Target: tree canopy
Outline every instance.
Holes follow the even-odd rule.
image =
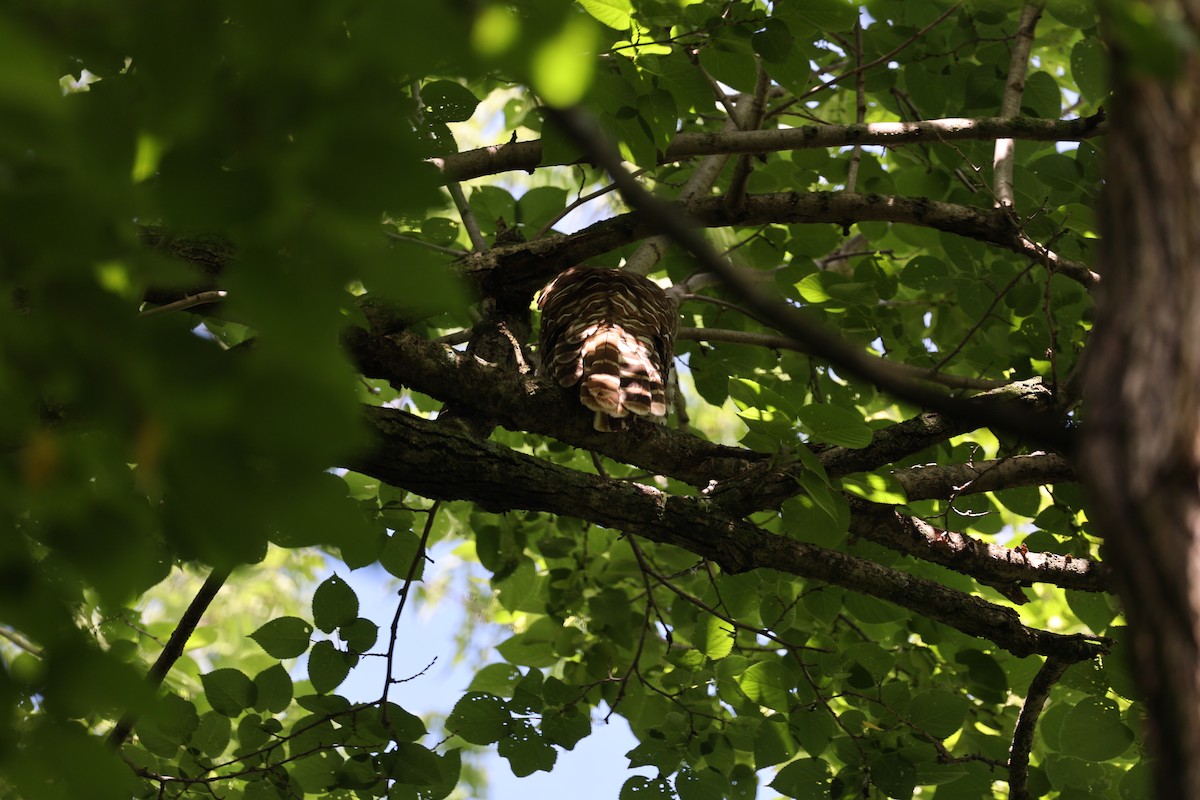
[[[626,719],[638,741],[626,765],[657,770],[626,781],[620,800],[750,798],[766,786],[790,798],[1150,797],[1126,623],[1077,472],[1074,439],[1082,412],[1081,357],[1094,324],[1109,55],[1092,2],[593,0],[410,4],[337,0],[301,8],[278,2],[8,3],[0,15],[0,398],[0,795],[8,797],[439,798],[476,793],[462,763],[493,747],[518,776],[548,770],[609,714]],[[648,274],[680,303],[677,406],[668,425],[599,433],[574,395],[537,375],[535,292],[562,270],[584,262]],[[434,719],[406,711],[392,663],[418,605],[447,601],[422,586],[429,548],[447,542],[491,577],[476,613],[511,630],[459,700]],[[364,619],[346,574],[375,564],[394,576],[399,593],[391,629]],[[1121,12],[1121,45],[1167,73],[1178,41],[1137,10]],[[390,677],[371,702],[350,702],[338,688],[369,659],[384,659]]]

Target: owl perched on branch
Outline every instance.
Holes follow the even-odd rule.
[[[673,359],[674,338],[678,327],[678,305],[657,285],[645,277],[615,269],[575,267],[561,273],[543,289],[538,303],[542,313],[539,350],[542,375],[552,376],[563,388],[578,386],[581,404],[595,412],[594,427],[600,431],[626,430],[630,415],[647,416],[660,423],[667,415],[667,382]]]

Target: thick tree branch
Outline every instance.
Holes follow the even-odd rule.
[[[912,556],[941,565],[989,584],[1024,584],[1031,581],[1051,583],[1069,589],[1098,592],[1112,590],[1108,567],[1095,561],[1050,553],[1039,553],[987,543],[959,533],[938,529],[919,518],[904,514],[892,507],[850,497],[851,518],[850,533]]]
[[[713,561],[729,573],[768,568],[854,590],[890,602],[968,634],[982,637],[1017,655],[1044,654],[1074,661],[1090,659],[1108,649],[1104,643],[1077,636],[1066,636],[1023,626],[1014,611],[926,580],[838,552],[774,535],[720,512],[704,500],[669,495],[647,486],[611,480],[575,471],[468,436],[395,409],[368,407],[365,414],[376,435],[376,448],[345,465],[384,481],[435,499],[469,500],[494,513],[518,508],[571,516],[688,550]]]
[[[703,488],[716,481],[743,487],[747,493],[734,504],[730,493],[720,500],[743,513],[776,505],[799,491],[795,473],[800,464],[769,464],[770,454],[711,443],[688,433],[640,421],[635,426],[636,435],[614,435],[594,431],[590,415],[580,409],[560,387],[496,367],[408,332],[383,336],[352,327],[343,341],[363,374],[404,385],[448,403],[484,412],[508,429],[534,432]],[[1019,459],[902,471],[896,474],[914,499],[989,491],[1008,486],[1035,485],[1069,478],[1071,473],[1057,456],[1041,456],[1037,461]],[[976,422],[927,413],[876,431],[869,446],[858,449],[830,446],[817,455],[828,473],[835,478],[852,472],[872,471],[978,427]],[[1048,407],[1051,395],[1037,383],[1021,383],[988,392],[970,401],[978,405],[1011,404],[1032,409]]]
[[[1103,114],[1091,117],[1064,121],[1031,118],[955,118],[910,122],[883,122],[847,125],[809,126],[767,130],[732,130],[710,133],[679,133],[658,161],[663,164],[698,156],[752,154],[800,149],[862,145],[894,146],[918,142],[985,141],[1004,138],[1034,141],[1081,141],[1103,134],[1105,130]],[[541,141],[527,141],[494,146],[430,159],[448,181],[460,181],[516,170],[531,172],[543,165]]]
[[[1021,486],[1032,486],[1076,481],[1074,468],[1068,460],[1057,454],[1049,453],[1036,453],[961,464],[919,466],[898,470],[892,473],[905,490],[908,500],[947,499],[954,496],[1006,489]]]
[[[506,428],[542,434],[700,487],[721,476],[737,474],[751,464],[768,459],[766,454],[710,443],[689,434],[637,419],[631,434],[597,433],[592,424],[592,415],[571,399],[568,392],[550,382],[541,382],[531,376],[500,370],[480,360],[407,332],[383,337],[356,328],[347,331],[344,341],[359,369],[368,377],[380,378],[404,385],[448,403],[482,412]]]
[[[920,198],[823,192],[807,193],[790,192],[747,196],[739,211],[731,212],[719,198],[706,198],[687,204],[662,204],[689,227],[757,226],[765,224],[830,223],[846,227],[865,221],[882,221],[926,227],[993,244],[1032,259],[1088,287],[1097,282],[1099,277],[1084,265],[1063,259],[1024,236],[1003,209],[981,209]],[[661,220],[640,210],[603,220],[571,235],[558,235],[519,245],[493,248],[488,254],[471,254],[459,262],[466,272],[485,282],[506,282],[535,291],[561,270],[660,232]]]

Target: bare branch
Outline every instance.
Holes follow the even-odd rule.
[[[231,573],[231,568],[214,568],[210,573],[183,614],[159,656],[148,671],[146,681],[152,687],[157,688],[175,663],[183,654],[187,641],[195,631],[204,613]],[[123,716],[109,734],[107,741],[110,747],[120,748],[130,735],[138,719],[136,713],[130,712]]]
[[[1034,742],[1036,725],[1053,686],[1062,676],[1070,664],[1058,658],[1050,657],[1043,664],[1031,683],[1016,725],[1009,758],[1009,800],[1027,800],[1031,797],[1027,786],[1029,758]]]
[[[148,307],[139,312],[139,316],[146,317],[168,313],[220,302],[226,298],[228,293],[223,290],[210,290],[200,292],[163,305]]]
[[[391,686],[399,681],[393,678],[393,666],[400,619],[410,593],[418,568],[426,559],[428,541],[441,501],[435,501],[427,513],[426,521],[417,550],[414,555],[399,593],[399,598],[390,628],[390,635],[385,662],[385,678],[381,698],[379,703],[382,710],[382,721],[385,727],[390,727],[388,698]]]
[[[917,466],[896,471],[892,473],[905,490],[908,500],[934,499],[1017,487],[1075,481],[1075,473],[1070,461],[1057,454],[1040,452],[1027,455],[1017,455],[999,459],[960,464]]]
[[[854,30],[855,45],[854,49],[855,65],[855,70],[856,124],[864,124],[866,115],[865,74],[863,67],[863,48],[862,25],[861,20],[856,20]],[[852,149],[845,186],[846,191],[853,193],[856,189],[858,176],[862,154],[862,144],[855,144]]]
[[[1100,280],[1087,266],[1063,259],[1024,236],[1004,210],[982,209],[924,199],[845,193],[803,193],[790,192],[747,196],[740,211],[733,215],[719,198],[705,198],[686,204],[660,204],[678,219],[676,225],[691,227],[755,226],[768,223],[832,223],[845,227],[868,221],[883,221],[931,228],[996,245],[1027,257],[1089,287]],[[486,284],[493,282],[536,289],[564,269],[643,238],[660,233],[659,217],[636,211],[601,221],[570,235],[554,235],[523,244],[494,248],[486,254],[472,254],[459,262],[465,271]]]
[[[729,130],[718,133],[678,133],[658,161],[663,164],[699,156],[749,154],[827,147],[844,147],[856,145],[874,145],[893,146],[917,142],[988,141],[1004,138],[1034,141],[1082,141],[1105,133],[1104,116],[1096,116],[1063,121],[1032,118],[951,118],[912,122],[879,122],[862,124],[811,126],[763,130]],[[531,172],[543,165],[541,141],[536,140],[498,145],[429,159],[442,173],[445,180],[465,180],[517,170]]]
[[[1034,37],[1034,31],[1043,9],[1044,2],[1026,2],[1022,10],[1012,50],[1009,70],[999,116],[1003,119],[1015,118],[1020,110],[1021,100],[1025,86],[1025,79]],[[1001,138],[995,142],[993,164],[994,178],[993,191],[999,206],[1010,208],[1014,206],[1013,170],[1015,158],[1015,146],[1012,138]]]
[[[850,533],[898,551],[939,564],[988,584],[1024,584],[1031,580],[1049,583],[1075,590],[1098,592],[1112,590],[1110,572],[1105,565],[1089,559],[1035,552],[986,543],[960,533],[938,529],[921,519],[899,512],[896,508],[849,497],[851,512]]]
[[[41,648],[36,645],[16,630],[6,625],[0,627],[0,638],[4,638],[20,649],[30,654],[40,658],[43,652]]]

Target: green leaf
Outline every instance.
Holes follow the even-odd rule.
[[[173,742],[182,743],[189,737],[199,724],[199,716],[193,703],[174,694],[168,693],[162,697],[151,716],[159,732]]]
[[[480,102],[469,89],[454,81],[438,80],[421,86],[421,100],[424,105],[423,111],[427,121],[446,123],[447,122],[464,122],[470,119]]]
[[[876,785],[890,797],[913,797],[917,777],[915,767],[896,753],[886,753],[871,764],[871,776]]]
[[[786,429],[790,428],[794,412],[792,403],[771,388],[755,381],[738,377],[729,379],[728,391],[740,410],[747,418],[769,423],[779,423]]]
[[[458,701],[447,720],[447,729],[470,743],[478,745],[487,745],[499,741],[504,734],[511,719],[510,714],[504,701],[492,695],[475,692],[470,692]]]
[[[621,31],[627,31],[631,24],[632,6],[629,0],[578,0],[586,12],[598,21],[611,28]]]
[[[776,715],[762,721],[758,726],[753,749],[755,768],[759,769],[785,762],[796,754],[797,746],[786,721],[781,715]]]
[[[901,284],[921,291],[938,292],[943,288],[950,274],[949,268],[945,262],[935,257],[922,255],[914,258],[907,263],[900,273],[899,280]]]
[[[232,726],[229,718],[216,711],[209,711],[200,716],[199,723],[190,740],[191,746],[196,748],[209,757],[214,759],[222,754],[230,742]]]
[[[330,752],[320,752],[295,760],[290,766],[289,774],[291,778],[305,793],[312,794],[322,793],[334,784],[336,771],[341,766],[342,760],[340,756]]]
[[[426,727],[422,719],[394,703],[389,702],[387,706],[387,719],[384,725],[381,712],[380,722],[390,738],[395,741],[416,741],[426,734]]]
[[[340,627],[338,633],[339,637],[344,642],[351,653],[362,654],[370,650],[376,643],[378,636],[378,627],[373,621],[363,618],[357,618],[351,622]]]
[[[873,683],[877,684],[881,682],[895,666],[894,655],[872,642],[858,642],[843,648],[840,660],[844,663],[852,663],[861,666],[870,676]],[[848,593],[846,597],[847,603],[853,597],[853,593]]]
[[[619,794],[619,800],[676,800],[669,784],[663,779],[652,779],[641,776],[635,776],[630,778],[623,784]]]
[[[560,710],[550,710],[543,714],[540,729],[546,740],[567,750],[572,750],[577,743],[591,733],[591,721],[587,714],[581,712],[577,707],[571,706]]]
[[[730,784],[728,779],[714,768],[707,768],[694,771],[684,766],[677,774],[675,780],[675,789],[680,800],[723,800],[730,795]]]
[[[299,618],[289,616],[271,620],[249,636],[273,658],[282,659],[298,657],[308,649],[313,629],[309,623]]]
[[[1153,797],[1152,768],[1144,761],[1140,761],[1130,768],[1121,779],[1119,786],[1120,800],[1149,800]]]
[[[829,785],[830,777],[828,765],[824,761],[814,758],[802,758],[789,764],[779,771],[769,786],[784,795],[799,800],[825,800],[829,795]]]
[[[1094,762],[1105,762],[1117,757],[1128,750],[1134,739],[1133,732],[1123,722],[1116,701],[1103,697],[1088,697],[1079,702],[1065,717],[1060,733],[1060,749],[1074,756]]]
[[[281,713],[286,710],[293,697],[293,682],[287,670],[281,664],[275,664],[261,672],[253,679],[257,696],[254,708],[275,713]]]
[[[798,418],[805,430],[817,440],[852,448],[861,448],[870,444],[873,433],[859,413],[828,404],[813,404],[803,407],[798,413]]]
[[[1008,678],[994,657],[976,649],[964,649],[956,655],[955,660],[967,666],[967,680],[971,693],[988,703],[1003,703],[1008,696]]]
[[[308,671],[310,681],[317,692],[322,694],[330,692],[340,686],[347,676],[352,665],[351,657],[335,648],[330,641],[321,641],[316,643],[309,654]]]
[[[799,483],[807,493],[807,498],[826,515],[832,526],[822,525],[823,534],[809,540],[826,542],[839,540],[849,526],[849,509],[844,497],[833,489],[814,472],[807,470],[799,475]]]
[[[1094,633],[1102,634],[1116,617],[1116,613],[1105,594],[1096,592],[1084,592],[1073,590],[1066,590],[1066,597],[1068,605],[1081,621],[1089,627]]]
[[[815,758],[820,756],[830,745],[835,729],[836,724],[831,714],[822,707],[793,712],[789,717],[791,729],[799,744],[807,754]]]
[[[532,667],[548,667],[558,662],[559,657],[555,650],[555,645],[562,631],[561,625],[549,617],[542,617],[523,633],[516,634],[497,646],[497,650],[509,663]]]
[[[1025,89],[1022,95],[1022,109],[1031,111],[1033,116],[1055,119],[1061,115],[1062,105],[1062,94],[1056,80],[1048,72],[1038,70],[1029,75],[1026,80]]]
[[[806,0],[802,3],[788,3],[778,7],[777,12],[789,19],[804,22],[804,27],[821,33],[847,30],[853,26],[857,16],[857,8],[844,0]],[[806,32],[798,35],[808,35]]]
[[[847,592],[845,599],[845,609],[862,622],[870,624],[879,624],[901,620],[910,617],[910,612],[894,604],[866,595],[855,592]]]
[[[734,630],[727,622],[710,614],[702,614],[693,629],[693,645],[709,659],[718,660],[728,655],[732,650],[734,639]]]
[[[403,530],[396,530],[388,539],[379,558],[380,564],[392,575],[403,580],[407,579],[413,566],[414,559],[420,559],[413,574],[414,580],[420,580],[423,574],[423,557],[419,552],[420,539],[413,531]]]
[[[235,717],[254,705],[256,692],[253,682],[245,673],[233,668],[221,668],[205,674],[201,675],[201,682],[209,703],[215,711],[229,717]]]
[[[515,686],[522,676],[518,668],[508,663],[494,663],[486,666],[477,672],[467,690],[474,692],[494,695],[498,697],[511,697]]]
[[[970,704],[965,696],[940,689],[934,689],[920,693],[911,699],[908,712],[909,721],[921,731],[939,739],[947,738],[959,730],[965,721]]]
[[[786,62],[793,49],[795,40],[785,22],[779,18],[770,18],[765,23],[762,29],[756,32],[751,38],[753,49],[767,62],[773,64],[782,64]]]
[[[411,742],[400,742],[396,746],[393,766],[389,774],[398,783],[411,786],[430,786],[442,780],[442,764],[438,756],[427,748]]]
[[[736,679],[739,686],[746,696],[760,705],[780,711],[787,711],[790,703],[790,690],[792,682],[789,676],[780,664],[774,661],[764,661],[751,666]]]
[[[316,627],[327,633],[331,633],[342,625],[352,622],[358,617],[359,605],[358,599],[353,589],[335,574],[324,580],[314,593],[312,604],[313,616]]]
[[[843,489],[862,498],[878,503],[892,505],[904,505],[907,501],[906,492],[896,477],[890,473],[856,473],[841,477],[840,482]]]
[[[679,748],[656,738],[648,738],[625,754],[629,761],[629,768],[635,768],[645,766],[654,767],[664,774],[672,772],[679,767],[681,759]]]
[[[497,749],[500,756],[506,758],[514,775],[518,777],[524,777],[536,771],[552,771],[558,753],[532,726],[523,721],[517,721],[509,727],[507,735],[500,741]]]

